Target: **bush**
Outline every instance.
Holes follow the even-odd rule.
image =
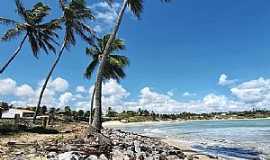
[[[60,132],[54,129],[49,129],[42,127],[34,127],[32,128],[27,129],[27,132],[35,133],[44,134],[57,134]]]

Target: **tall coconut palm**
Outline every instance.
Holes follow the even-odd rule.
[[[123,69],[129,64],[128,58],[124,56],[116,55],[115,54],[117,51],[125,49],[125,45],[123,40],[119,39],[115,39],[112,44],[110,48],[110,54],[106,59],[105,69],[103,71],[103,80],[115,79],[119,81],[124,78],[126,74],[125,73]],[[97,38],[97,44],[93,45],[93,47],[89,48],[86,49],[86,54],[90,56],[92,60],[90,64],[88,66],[85,72],[85,77],[89,79],[91,78],[93,73],[97,68],[102,57],[103,51],[108,40],[110,36],[110,34],[106,35],[101,38]],[[92,94],[91,105],[90,111],[89,124],[91,124],[93,120],[92,118],[93,112],[93,107],[94,97],[99,98],[101,98],[101,96],[93,96],[96,94],[101,95],[102,92],[102,84],[100,84],[101,87],[98,88],[99,90],[94,89]],[[95,101],[97,102],[101,102],[101,99],[97,100]]]
[[[102,58],[100,62],[100,63],[97,74],[96,75],[96,81],[95,88],[96,90],[100,90],[102,80],[103,70],[105,69],[106,59],[110,53],[110,48],[113,42],[120,27],[125,11],[128,6],[129,8],[133,13],[136,17],[140,18],[143,8],[143,0],[122,0],[122,3],[117,17],[115,23],[114,27],[107,42],[103,51]],[[95,128],[97,132],[100,132],[102,127],[101,115],[102,113],[101,112],[102,110],[101,101],[95,103],[95,112],[93,122],[93,128]],[[101,100],[101,95],[96,93],[96,100]],[[170,0],[160,0],[163,2],[168,2],[172,0]]]
[[[63,14],[63,15],[60,19],[65,29],[65,34],[63,43],[59,53],[52,66],[47,76],[41,89],[39,98],[35,114],[33,120],[33,122],[35,122],[37,115],[39,109],[41,104],[43,95],[48,83],[51,76],[61,58],[63,54],[65,49],[70,47],[72,45],[74,46],[76,43],[75,35],[76,35],[80,36],[83,40],[90,44],[94,43],[93,42],[93,32],[91,28],[87,25],[85,23],[86,21],[93,20],[94,18],[91,11],[87,6],[85,0],[71,0],[69,3],[65,0],[59,0],[60,6],[62,10]]]
[[[44,18],[49,14],[50,8],[46,5],[40,2],[34,5],[31,10],[27,10],[23,5],[20,0],[16,0],[17,14],[22,18],[23,22],[20,22],[6,18],[0,17],[0,23],[7,25],[12,26],[4,35],[1,39],[3,41],[8,41],[12,39],[16,38],[21,35],[24,34],[23,38],[18,47],[7,62],[3,66],[0,70],[1,75],[9,65],[15,58],[20,52],[27,38],[31,46],[34,57],[38,57],[39,50],[41,49],[48,53],[51,51],[55,52],[54,44],[58,44],[54,39],[58,37],[57,33],[54,31],[57,29],[61,29],[60,24],[58,20],[53,20],[47,23],[43,23]]]

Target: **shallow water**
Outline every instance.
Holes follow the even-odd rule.
[[[227,159],[270,159],[270,119],[266,119],[262,120],[231,120],[209,121],[193,121],[182,123],[176,122],[164,124],[165,123],[161,124],[129,126],[120,129],[140,133],[147,135],[168,138],[172,138],[179,142],[186,143],[190,144],[193,148],[201,152],[221,157]]]

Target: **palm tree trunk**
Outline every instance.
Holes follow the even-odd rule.
[[[102,74],[104,69],[106,58],[109,54],[109,50],[113,41],[115,38],[120,26],[126,7],[127,9],[128,0],[123,0],[123,2],[119,13],[116,20],[115,25],[108,41],[106,44],[100,64],[97,74],[96,83],[96,92],[99,92],[101,93],[100,89],[102,84]],[[94,128],[99,132],[101,131],[102,123],[101,117],[102,115],[101,110],[102,112],[101,99],[101,95],[99,95],[96,93],[96,96],[95,101],[96,99],[95,107],[95,111],[93,124],[93,128]],[[97,102],[98,101],[100,102]]]
[[[89,121],[89,125],[91,125],[93,121],[93,107],[94,103],[95,91],[96,90],[95,87],[94,87],[91,99],[90,113]]]
[[[96,82],[95,93],[95,104],[96,108],[95,109],[94,118],[92,124],[94,131],[98,132],[99,133],[101,132],[102,124],[102,109],[101,105],[102,101],[102,78],[100,79]]]
[[[20,52],[20,50],[21,50],[24,43],[28,35],[29,34],[26,34],[23,39],[20,43],[19,47],[18,47],[8,61],[0,70],[0,74],[2,74],[9,65],[15,58]]]
[[[48,74],[44,83],[41,90],[38,102],[35,113],[33,119],[33,123],[35,123],[37,115],[38,112],[42,101],[43,95],[48,83],[51,76],[58,63],[59,62],[65,48],[66,44],[66,42],[64,42],[58,55],[58,56],[52,66],[49,72],[49,74]]]

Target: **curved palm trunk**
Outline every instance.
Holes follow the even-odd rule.
[[[96,129],[97,132],[100,132],[102,127],[102,122],[101,118],[102,114],[101,97],[101,94],[98,94],[99,91],[101,93],[102,77],[102,72],[104,69],[106,58],[109,54],[109,50],[113,41],[115,38],[120,26],[126,7],[127,9],[128,0],[123,0],[123,1],[119,14],[118,14],[114,28],[107,43],[106,44],[100,64],[97,74],[96,83],[96,87],[95,85],[97,92],[96,90],[95,101],[96,99],[95,107],[95,111],[94,118],[92,126]]]
[[[20,52],[20,50],[21,50],[24,43],[28,35],[29,34],[26,34],[23,39],[20,43],[19,47],[18,47],[8,61],[0,70],[0,74],[2,74],[9,65],[15,58]]]
[[[95,93],[95,97],[94,95],[95,100],[95,104],[96,106],[95,110],[94,117],[92,124],[92,125],[94,129],[94,131],[98,132],[99,133],[101,132],[102,124],[102,106],[101,108],[102,102],[102,79],[101,79],[97,81],[95,91],[96,89]]]
[[[66,43],[64,42],[58,55],[58,56],[52,66],[49,72],[49,74],[48,74],[44,83],[41,90],[38,102],[35,113],[33,119],[33,123],[35,123],[37,115],[38,112],[42,101],[43,95],[48,83],[51,76],[59,61],[60,61],[60,57],[61,58],[66,45]]]
[[[95,91],[96,90],[94,86],[93,94],[92,92],[91,100],[90,113],[89,121],[89,125],[91,125],[93,121],[93,107],[94,103]]]

